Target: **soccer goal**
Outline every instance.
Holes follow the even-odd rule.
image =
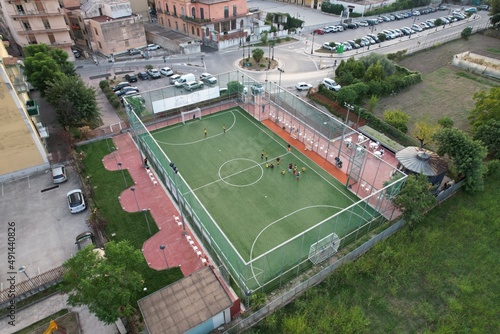
[[[188,121],[192,119],[194,119],[193,120],[198,118],[201,119],[202,117],[201,109],[199,108],[197,108],[192,110],[184,112],[181,112],[182,123],[184,124]]]
[[[338,249],[340,244],[340,240],[338,236],[334,232],[326,237],[311,245],[308,257],[310,261],[316,265],[336,253]]]

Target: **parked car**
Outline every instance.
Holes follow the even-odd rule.
[[[127,74],[126,73],[125,78],[129,83],[132,82],[137,82],[138,80],[137,76],[134,74]]]
[[[473,14],[477,13],[477,8],[473,7],[472,7],[465,9],[464,12],[467,13]]]
[[[149,78],[149,76],[147,72],[140,72],[139,71],[138,76],[141,80],[148,80]]]
[[[327,42],[325,42],[324,44],[323,42],[322,48],[327,50],[334,51],[335,49],[335,47],[329,46],[331,45]]]
[[[94,245],[95,247],[95,239],[94,235],[91,231],[87,231],[80,234],[76,237],[76,240],[75,244],[77,245],[78,250],[80,250],[90,245]]]
[[[359,21],[361,22],[357,22],[358,26],[362,26],[364,27],[369,26],[369,23],[366,21]]]
[[[209,73],[202,73],[200,76],[200,78],[203,82],[208,84],[213,85],[217,83],[217,79],[214,77]]]
[[[127,51],[129,54],[130,55],[134,55],[141,54],[141,51],[137,49],[133,48],[132,49],[128,49]]]
[[[351,48],[358,49],[361,47],[359,44],[352,40],[348,40],[347,42],[353,47]]]
[[[78,50],[72,49],[72,51],[74,55],[75,58],[80,58],[81,56],[80,52]]]
[[[262,84],[258,83],[253,83],[250,88],[253,95],[259,95],[264,93],[265,92],[265,88]]]
[[[84,195],[81,189],[75,189],[67,193],[67,200],[69,209],[71,213],[78,213],[84,211],[86,208],[86,204],[85,200]]]
[[[129,92],[133,92],[135,93],[139,92],[139,89],[136,87],[124,87],[123,89],[114,93],[119,97],[120,97],[124,95]]]
[[[344,51],[349,51],[353,49],[350,43],[346,42],[341,43],[344,45]]]
[[[311,86],[313,85],[304,82],[300,82],[295,85],[297,86],[295,86],[298,91],[308,90],[313,87]]]
[[[51,171],[52,171],[53,183],[55,184],[59,184],[67,181],[67,177],[64,165],[53,165]]]
[[[347,23],[347,28],[350,29],[356,29],[358,28],[358,24],[356,23],[349,23],[348,25]]]
[[[423,28],[416,24],[415,24],[411,26],[411,29],[416,32],[422,32],[423,30]]]
[[[113,91],[115,92],[120,90],[125,87],[129,87],[131,86],[129,82],[123,82],[119,83],[113,87]]]
[[[153,79],[157,79],[161,78],[161,73],[156,69],[149,69],[147,72],[149,76]]]
[[[168,67],[164,67],[159,70],[160,74],[168,77],[173,75],[174,73],[172,69]]]
[[[184,88],[188,91],[191,91],[196,89],[200,89],[204,87],[204,86],[203,82],[199,81],[192,81],[184,84]]]
[[[367,36],[371,38],[371,39],[375,41],[375,43],[380,43],[380,39],[374,34],[368,34]]]
[[[322,29],[315,29],[313,32],[313,34],[322,35],[326,32]]]
[[[151,51],[152,51],[162,48],[159,45],[155,44],[148,44],[146,48],[146,50]]]
[[[323,85],[330,90],[337,91],[339,91],[341,88],[341,86],[332,79],[328,78],[324,78],[322,82]]]
[[[182,76],[178,74],[173,74],[175,75],[170,76],[169,82],[172,84],[173,84]]]

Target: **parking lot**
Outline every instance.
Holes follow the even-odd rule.
[[[36,175],[13,182],[0,184],[0,215],[4,221],[2,225],[3,230],[0,234],[0,254],[4,254],[3,262],[0,266],[0,289],[6,288],[8,272],[17,271],[22,266],[26,266],[26,273],[30,278],[59,266],[67,259],[77,252],[75,238],[78,234],[87,230],[86,221],[90,210],[75,214],[71,214],[68,208],[66,197],[67,192],[76,188],[80,188],[79,180],[72,168],[66,167],[68,181],[57,186],[53,184],[52,177],[50,170],[43,174]],[[17,282],[26,281],[26,275],[18,273]],[[14,256],[12,263],[7,262],[7,254],[12,251]],[[7,230],[9,222],[15,230]]]

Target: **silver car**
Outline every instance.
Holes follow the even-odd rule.
[[[67,177],[64,165],[54,165],[52,168],[52,175],[54,184],[59,184],[67,181]]]

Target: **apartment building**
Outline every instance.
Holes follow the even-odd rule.
[[[216,48],[218,43],[222,40],[226,39],[239,38],[243,36],[245,27],[251,26],[252,24],[248,9],[246,0],[156,0],[155,5],[157,16],[157,24],[163,27],[179,31],[192,37],[199,38],[204,43]]]
[[[7,33],[7,37],[21,48],[30,44],[45,44],[60,48],[66,51],[72,57],[71,47],[73,43],[71,39],[68,26],[65,20],[64,13],[60,5],[58,0],[46,0],[42,1],[36,0],[0,0],[0,6],[3,30]]]
[[[71,29],[71,34],[76,44],[107,56],[119,53],[124,52],[128,49],[142,47],[147,45],[142,15],[134,14],[129,0],[91,0],[81,4],[75,0],[63,0],[63,3],[68,21]]]
[[[42,171],[49,168],[48,154],[42,140],[48,136],[48,130],[38,121],[38,108],[35,101],[29,100],[28,91],[28,86],[24,79],[22,71],[22,62],[7,53],[4,43],[0,43],[0,120],[0,168],[0,183],[9,180],[24,177],[36,172]]]

